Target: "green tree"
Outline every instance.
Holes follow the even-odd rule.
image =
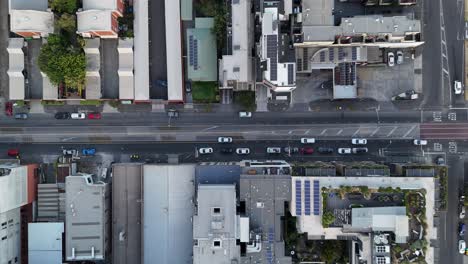
[[[338,259],[344,254],[343,249],[343,244],[341,241],[337,240],[328,240],[324,242],[323,247],[321,251],[321,259],[328,264],[334,263],[334,261]]]
[[[50,0],[49,2],[49,6],[55,11],[59,13],[65,13],[72,14],[76,13],[77,9],[77,0]]]
[[[64,13],[66,14],[61,15],[59,19],[57,20],[56,21],[56,27],[61,30],[63,30],[72,34],[76,32],[76,17],[73,15],[68,14]]]
[[[323,213],[322,218],[322,226],[326,228],[330,226],[330,224],[331,224],[335,221],[335,217],[331,211],[327,210]]]
[[[215,35],[218,49],[220,49],[224,46],[226,33],[226,24],[227,18],[226,20],[227,15],[227,11],[225,6],[221,5],[219,5],[214,17],[214,24],[212,29],[212,33]]]
[[[235,102],[241,106],[245,111],[254,111],[256,108],[255,97],[255,93],[250,91],[238,91],[240,92],[236,92],[234,98]]]

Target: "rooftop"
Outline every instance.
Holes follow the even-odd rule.
[[[83,0],[83,10],[116,10],[117,8],[117,0],[98,0],[100,1],[92,0]]]
[[[212,31],[214,21],[213,18],[195,18],[195,22],[196,28],[187,28],[187,36],[188,40],[186,44],[188,53],[187,60],[187,70],[188,78],[194,81],[217,81],[217,64],[216,43],[216,39]]]
[[[303,11],[302,16],[302,22],[304,26],[332,26],[334,23],[334,17],[332,13],[334,6],[334,1],[326,0],[302,0],[302,7]]]
[[[133,45],[133,39],[119,39],[118,49],[119,59],[119,67],[118,71],[119,81],[119,99],[134,99],[134,80],[133,69],[134,63],[133,58],[134,60]]]
[[[46,36],[49,34],[54,32],[54,15],[52,12],[31,10],[10,10],[10,31],[15,32],[37,32],[42,36]]]
[[[86,44],[85,45],[84,50],[86,58],[86,99],[101,99],[101,80],[99,71],[100,69],[100,60],[101,58],[99,49],[100,43],[100,38],[95,38],[93,39],[85,39]]]
[[[10,38],[8,45],[7,50],[9,57],[9,67],[7,73],[9,77],[9,98],[12,100],[24,100],[25,94],[25,85],[24,76],[22,72],[24,69],[24,53],[22,49],[24,44],[24,38]]]
[[[83,33],[93,31],[112,31],[112,27],[111,23],[112,19],[112,10],[84,10],[86,11],[77,12],[77,29],[78,33]],[[95,1],[98,2],[100,1]]]
[[[13,10],[31,10],[42,11],[46,11],[48,7],[48,0],[33,0],[35,1],[27,0],[9,0],[10,13],[12,9]]]

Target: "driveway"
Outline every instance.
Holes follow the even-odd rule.
[[[167,87],[155,84],[159,80],[167,81],[167,72],[166,63],[167,59],[166,52],[166,47],[165,14],[165,4],[163,0],[158,1],[150,1],[149,4],[149,42],[149,47],[150,79],[150,99],[167,99]]]
[[[27,49],[25,69],[27,70],[27,76],[28,82],[25,86],[25,99],[42,99],[43,93],[42,76],[40,72],[38,62],[38,58],[42,44],[42,39],[32,39],[27,41],[27,45],[28,43]]]
[[[101,44],[100,48],[101,56],[101,67],[100,71],[101,77],[101,89],[103,92],[103,98],[108,99],[119,99],[119,84],[118,69],[119,65],[118,60],[119,57],[117,48],[118,44],[118,39],[101,39]]]
[[[8,13],[8,1],[0,1],[0,61],[3,63],[0,63],[0,97],[8,97],[8,78],[7,74],[8,62],[8,54],[6,49],[8,45],[9,28]]]

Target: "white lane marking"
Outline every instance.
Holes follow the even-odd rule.
[[[287,134],[291,135],[293,132],[292,130],[287,132],[289,133]]]
[[[380,127],[378,127],[371,133],[370,137],[372,137],[379,131]]]
[[[306,130],[304,134],[306,135],[309,134],[310,130],[311,129],[307,130]]]
[[[220,126],[214,126],[201,130],[203,131],[201,132],[206,131],[218,128]]]
[[[336,135],[341,135],[341,134],[343,131],[343,129],[340,129],[337,133]]]
[[[409,131],[408,130],[406,134],[405,132],[405,135],[402,137],[405,138],[416,128],[416,125],[413,125]]]
[[[388,133],[386,137],[389,137],[392,133],[393,135],[393,132],[399,127],[395,126],[394,126],[392,130]]]
[[[360,129],[359,127],[353,134],[352,137],[354,137],[359,133]]]
[[[324,135],[327,131],[327,129],[324,129],[321,133],[320,135]]]

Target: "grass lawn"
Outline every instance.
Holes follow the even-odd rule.
[[[192,93],[193,101],[196,103],[213,103],[218,101],[219,100],[217,83],[215,82],[193,82],[192,85]]]

